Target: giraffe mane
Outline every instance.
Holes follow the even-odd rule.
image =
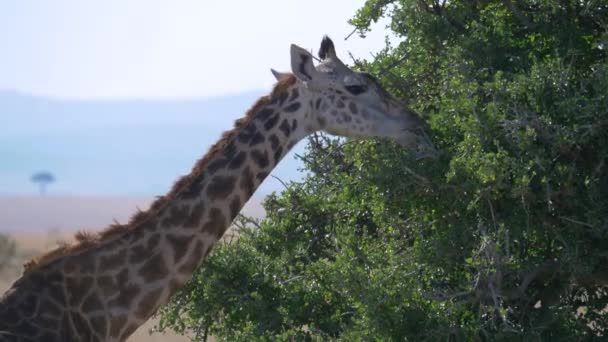
[[[244,127],[251,122],[258,111],[296,82],[294,74],[287,74],[275,84],[270,94],[260,97],[247,112],[245,116],[235,121],[233,129],[224,132],[219,140],[211,146],[206,154],[196,162],[190,173],[179,178],[166,195],[157,197],[147,210],[143,211],[139,209],[130,219],[127,224],[114,223],[99,232],[93,233],[79,230],[74,236],[76,243],[61,242],[59,246],[24,263],[24,275],[40,268],[64,256],[81,252],[91,249],[111,240],[118,238],[133,230],[153,217],[169,203],[176,198],[179,193],[191,186],[197,175],[202,173],[211,159],[218,153],[223,150]]]

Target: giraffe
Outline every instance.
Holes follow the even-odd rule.
[[[311,53],[296,45],[290,45],[291,73],[273,72],[278,81],[270,94],[259,99],[231,131],[226,132],[194,166],[191,173],[181,178],[166,195],[158,198],[147,211],[137,212],[126,225],[116,224],[97,234],[77,233],[75,244],[63,246],[26,264],[23,274],[2,297],[0,304],[0,341],[124,341],[186,282],[208,254],[254,191],[289,150],[299,141],[313,132],[322,131],[345,137],[364,138],[372,137],[393,138],[420,157],[435,156],[436,151],[425,133],[425,123],[418,115],[399,103],[384,90],[371,75],[350,70],[336,55],[333,42],[325,35],[318,53],[320,60],[315,67]]]

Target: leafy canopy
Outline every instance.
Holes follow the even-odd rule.
[[[303,161],[310,176],[278,195],[269,196],[265,202],[268,217],[259,226],[243,229],[238,240],[217,247],[188,285],[162,312],[161,328],[195,332],[197,340],[211,335],[228,340],[432,340],[565,340],[597,338],[608,326],[605,291],[608,284],[608,59],[608,3],[602,0],[515,0],[493,1],[368,0],[350,22],[363,36],[380,17],[389,17],[391,32],[398,37],[396,46],[389,45],[370,61],[354,61],[356,66],[378,76],[385,86],[428,119],[434,140],[444,153],[438,162],[416,162],[394,143],[378,141],[353,142],[314,135]]]

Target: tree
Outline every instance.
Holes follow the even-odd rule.
[[[45,195],[46,193],[46,186],[51,183],[55,181],[55,177],[52,173],[45,171],[40,172],[36,173],[31,177],[31,181],[35,183],[38,183],[39,189],[39,191],[41,195]]]
[[[266,198],[267,217],[258,228],[245,229],[238,241],[217,247],[191,281],[161,312],[161,329],[192,330],[230,340],[272,339],[411,340],[592,340],[608,329],[606,290],[608,286],[608,129],[608,4],[604,1],[492,1],[368,0],[351,22],[362,35],[382,16],[390,17],[390,29],[401,41],[394,46],[388,46],[371,61],[357,60],[354,65],[376,75],[385,86],[429,119],[434,140],[444,153],[438,162],[416,162],[395,144],[377,141],[353,142],[321,136],[314,136],[303,159],[310,176],[281,194]]]

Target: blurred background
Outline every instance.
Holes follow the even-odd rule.
[[[173,1],[134,0],[78,1],[59,0],[50,2],[22,0],[0,2],[0,163],[0,255],[13,255],[9,261],[0,261],[0,293],[4,291],[20,273],[23,261],[54,246],[59,240],[68,240],[76,229],[98,230],[115,220],[123,223],[137,208],[145,209],[154,196],[165,194],[178,176],[188,173],[192,165],[224,131],[230,129],[234,120],[242,116],[258,97],[267,93],[274,82],[270,69],[289,71],[289,45],[295,43],[316,52],[323,34],[334,38],[338,52],[347,63],[350,55],[367,58],[385,46],[384,22],[364,38],[354,35],[345,40],[353,30],[347,21],[365,1],[291,1],[283,0],[210,2],[193,0]],[[283,188],[277,179],[270,176],[246,206],[245,213],[259,218],[264,215],[260,202],[264,195]],[[282,162],[272,174],[284,181],[297,180],[300,176],[294,154],[305,148],[301,142]],[[131,340],[152,340],[147,334],[149,326],[141,329]]]

